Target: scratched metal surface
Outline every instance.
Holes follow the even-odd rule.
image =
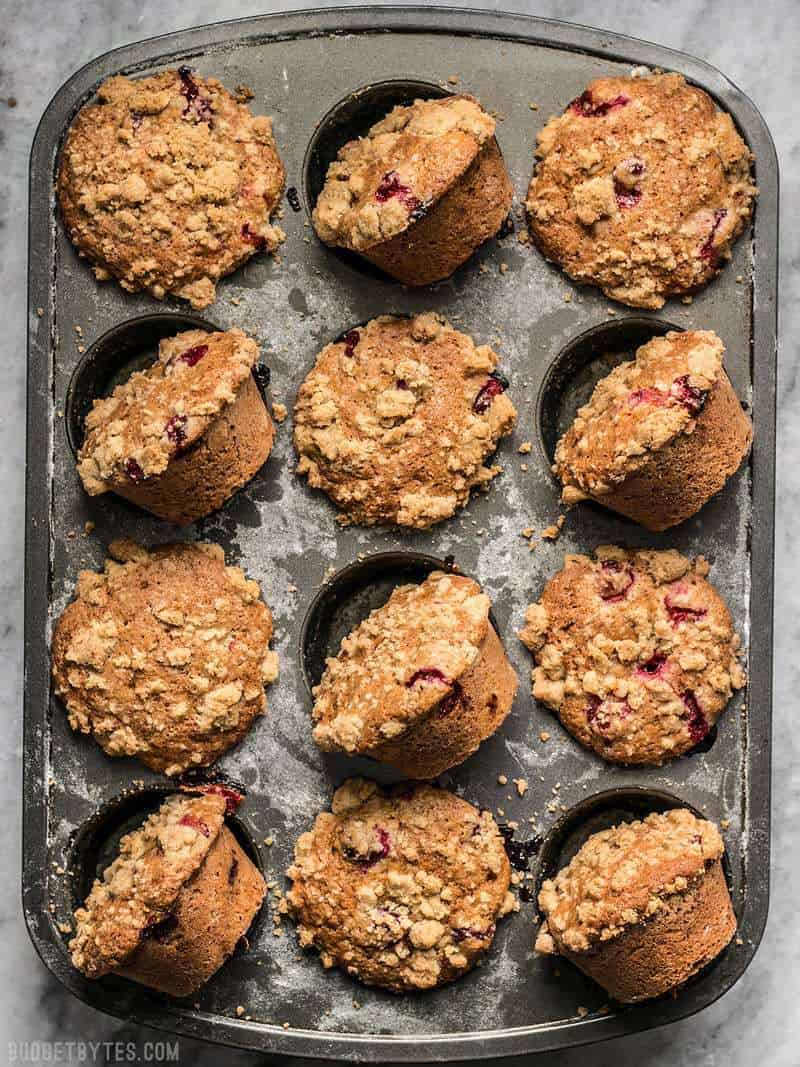
[[[221,25],[135,46],[100,60],[62,89],[46,117],[33,154],[31,267],[25,907],[32,935],[47,964],[79,995],[107,1011],[228,1043],[341,1059],[479,1056],[554,1047],[644,1027],[697,1010],[729,987],[751,958],[766,914],[768,840],[769,616],[771,569],[771,463],[774,337],[769,328],[775,276],[758,242],[772,240],[777,209],[768,138],[750,105],[712,69],[647,45],[532,20],[383,12],[347,12],[348,33],[328,33],[346,20],[334,13]],[[87,983],[70,969],[58,923],[69,918],[75,880],[56,873],[76,854],[72,844],[89,817],[134,783],[159,786],[164,781],[132,761],[109,760],[92,741],[73,735],[47,684],[47,643],[52,623],[70,599],[78,569],[101,567],[107,542],[122,535],[150,544],[176,539],[175,530],[111,495],[90,499],[81,490],[64,430],[64,396],[79,350],[120,321],[152,310],[186,307],[98,284],[71,247],[55,216],[52,183],[58,143],[71,113],[112,70],[148,74],[180,60],[229,86],[250,85],[253,111],[271,114],[289,182],[303,194],[303,157],[317,123],[335,103],[360,86],[394,77],[437,81],[450,76],[502,116],[497,134],[514,184],[517,232],[537,131],[595,76],[628,72],[641,62],[682,69],[723,96],[760,152],[758,177],[763,191],[755,230],[737,243],[732,264],[688,306],[673,301],[657,315],[682,327],[715,329],[725,341],[727,369],[741,398],[756,407],[756,457],[699,516],[666,535],[652,535],[611,514],[589,507],[570,512],[559,542],[529,548],[520,531],[548,527],[559,514],[557,491],[539,451],[535,401],[543,375],[568,340],[610,316],[611,303],[591,290],[577,288],[514,235],[490,242],[452,279],[417,293],[353,268],[316,242],[307,213],[284,206],[285,243],[279,264],[260,256],[218,286],[218,301],[203,314],[222,328],[241,326],[258,340],[272,376],[271,396],[289,407],[318,350],[349,325],[383,314],[439,310],[455,325],[498,350],[520,415],[515,433],[498,450],[504,473],[458,516],[424,533],[338,528],[330,502],[295,477],[290,418],[280,427],[272,456],[252,482],[218,514],[176,536],[215,540],[260,584],[274,615],[281,676],[269,692],[269,712],[216,767],[248,788],[242,814],[268,878],[281,887],[295,839],[329,803],[333,788],[350,772],[392,779],[392,771],[364,761],[324,757],[313,744],[297,641],[306,609],[328,575],[363,553],[402,549],[449,557],[484,584],[521,687],[511,716],[473,758],[442,777],[440,784],[520,825],[519,838],[547,831],[562,812],[546,808],[555,796],[567,809],[600,791],[631,785],[675,794],[714,820],[727,820],[729,870],[743,941],[677,1000],[604,1015],[605,995],[566,964],[555,970],[533,954],[535,907],[529,902],[501,926],[484,964],[456,984],[425,995],[401,998],[363,987],[337,972],[324,973],[315,954],[300,955],[290,923],[275,938],[268,915],[258,921],[248,952],[239,952],[191,1005],[173,1005],[122,979]],[[614,541],[705,554],[747,645],[758,609],[759,662],[749,665],[759,687],[733,699],[711,748],[660,769],[614,769],[579,747],[529,694],[530,656],[515,636],[526,608],[567,553]],[[496,781],[500,774],[530,783],[524,798]],[[753,597],[753,543],[758,542],[758,599]],[[243,1005],[252,1021],[235,1018],[236,1005]],[[528,456],[516,450],[527,439],[535,446]]]

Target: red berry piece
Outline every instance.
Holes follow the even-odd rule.
[[[219,795],[225,800],[227,816],[236,812],[243,798],[243,794],[239,791],[229,786],[222,783],[207,783],[195,787],[200,793]]]
[[[706,240],[701,247],[699,253],[700,257],[713,265],[717,265],[718,261],[718,254],[714,244],[714,239],[718,230],[728,213],[726,209],[716,209],[713,214],[713,218],[711,230]]]
[[[477,414],[483,414],[489,409],[494,397],[506,391],[509,387],[509,381],[505,376],[496,371],[492,371],[487,380],[478,393],[473,404],[472,411]]]
[[[587,89],[569,105],[571,110],[580,116],[589,118],[602,117],[612,111],[625,106],[631,99],[621,94],[607,101],[594,102],[591,91]]]
[[[136,484],[144,480],[145,476],[141,467],[135,459],[129,458],[124,465],[124,471],[129,480]]]
[[[411,217],[412,221],[416,221],[426,213],[427,209],[421,200],[413,194],[409,186],[402,183],[398,173],[393,170],[386,173],[381,180],[375,194],[376,202],[384,203],[391,199],[398,199],[407,209]]]
[[[614,181],[614,190],[616,202],[621,209],[631,208],[637,205],[640,201],[642,197],[642,192],[638,187],[628,188],[615,178]]]
[[[187,101],[182,113],[183,118],[192,117],[200,122],[210,122],[213,112],[209,101],[201,95],[200,88],[192,76],[189,66],[183,66],[177,70],[182,84],[180,91]]]
[[[206,822],[190,813],[186,813],[180,820],[180,825],[187,826],[200,833],[207,838],[210,837],[210,830]]]
[[[342,340],[345,346],[345,355],[348,357],[354,357],[355,349],[360,340],[360,332],[356,329],[352,329],[345,334]]]
[[[192,347],[184,351],[177,359],[191,367],[195,366],[198,362],[206,356],[208,352],[208,345],[201,344]]]
[[[704,407],[709,391],[702,390],[689,384],[689,376],[685,375],[675,380],[671,388],[671,396],[678,400],[693,414],[697,414]]]
[[[170,442],[174,445],[176,451],[180,451],[186,439],[186,428],[188,420],[186,415],[174,415],[167,423],[165,427],[165,433]]]
[[[683,693],[681,698],[685,709],[684,717],[690,736],[695,744],[701,741],[709,734],[710,726],[693,691],[688,690]]]
[[[625,599],[634,581],[634,573],[629,564],[613,560],[604,560],[601,565],[599,596],[606,602],[619,602]]]
[[[245,222],[241,229],[241,239],[246,243],[253,245],[259,251],[265,251],[267,248],[267,241],[265,237],[259,234],[254,230],[249,222]]]
[[[449,686],[450,682],[440,669],[433,667],[426,667],[416,671],[406,683],[406,687],[413,687],[419,683],[434,684],[445,686]]]
[[[656,653],[648,660],[635,669],[635,673],[640,676],[655,677],[663,675],[665,672],[667,664],[667,656],[661,653]]]

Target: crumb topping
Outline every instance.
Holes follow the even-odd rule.
[[[529,606],[520,638],[534,655],[536,665],[532,673],[534,697],[555,712],[573,736],[607,760],[623,763],[658,764],[687,752],[706,737],[736,689],[743,687],[746,678],[739,662],[741,644],[724,601],[705,578],[710,568],[701,556],[693,562],[673,550],[630,551],[614,546],[599,546],[594,559],[581,555],[566,555],[563,569],[546,584],[541,600]]]
[[[598,285],[607,296],[635,307],[660,308],[667,296],[689,292],[715,276],[729,257],[731,245],[749,220],[757,190],[751,179],[752,156],[727,113],[718,110],[706,92],[688,85],[680,74],[671,73],[640,77],[605,78],[594,81],[560,116],[551,118],[538,135],[537,166],[526,198],[530,230],[546,257],[559,263],[573,279]]]
[[[502,437],[512,432],[517,413],[506,391],[509,382],[496,370],[498,356],[488,345],[476,346],[472,339],[429,312],[412,319],[381,317],[348,332],[341,340],[324,348],[299,390],[295,408],[294,443],[300,457],[296,472],[307,475],[310,486],[324,490],[344,512],[339,521],[365,524],[390,523],[423,529],[447,518],[467,502],[472,489],[486,486],[501,469],[484,465]]]
[[[481,812],[451,793],[430,787],[402,785],[385,792],[374,783],[356,779],[348,781],[334,794],[332,812],[318,815],[313,829],[298,838],[294,862],[286,874],[294,882],[287,896],[288,909],[297,920],[300,945],[318,948],[324,967],[339,966],[363,981],[401,991],[428,989],[452,980],[470,968],[492,942],[497,920],[516,906],[510,890],[510,867],[499,831],[489,812]]]
[[[141,79],[113,76],[100,86],[96,103],[82,108],[70,129],[62,154],[57,186],[61,209],[71,239],[91,262],[100,281],[114,275],[127,291],[148,290],[159,300],[168,292],[189,301],[196,308],[204,308],[215,300],[215,282],[259,251],[275,251],[285,235],[269,221],[279,204],[285,172],[278,156],[269,117],[255,116],[214,78],[202,79],[186,67]]]
[[[362,138],[347,143],[330,166],[313,214],[315,229],[323,242],[361,251],[394,237],[423,216],[463,174],[495,131],[495,121],[471,96],[455,95],[441,99],[417,100],[410,106],[397,106]]]
[[[716,826],[684,809],[677,808],[663,813],[652,813],[642,821],[624,823],[592,835],[569,864],[558,873],[555,879],[544,881],[539,897],[539,906],[545,917],[536,942],[536,951],[553,954],[564,947],[573,952],[586,952],[594,945],[616,938],[627,928],[644,921],[659,912],[671,896],[685,892],[700,879],[708,868],[722,857],[725,848]]]
[[[556,446],[554,471],[563,483],[563,502],[574,503],[588,494],[598,498],[642,468],[653,454],[683,434],[692,434],[710,392],[722,373],[723,343],[713,331],[669,332],[665,337],[655,337],[638,349],[634,360],[620,364],[597,384],[588,403],[580,408],[572,425]]]
[[[122,966],[138,947],[141,941],[168,919],[182,888],[203,864],[224,823],[225,799],[215,793],[197,796],[174,795],[169,797],[155,813],[151,814],[141,827],[125,835],[120,841],[119,855],[94,884],[84,906],[75,911],[76,934],[69,944],[73,965],[90,978],[98,978]]]
[[[438,708],[443,714],[458,686],[458,678],[477,660],[481,645],[488,631],[490,601],[474,580],[461,576],[434,572],[418,585],[397,586],[386,604],[374,611],[344,639],[337,657],[328,659],[323,677],[314,690],[314,740],[322,749],[365,752],[388,740],[395,740]]]
[[[219,545],[199,543],[163,546],[149,551],[129,541],[112,542],[103,572],[83,571],[78,576],[76,598],[65,610],[56,625],[53,642],[53,673],[56,693],[64,700],[72,729],[92,735],[110,756],[136,756],[151,768],[174,776],[192,766],[207,766],[244,736],[255,718],[266,710],[264,687],[278,677],[278,659],[269,648],[273,620],[255,581],[248,580],[240,568],[225,565],[223,550]]]
[[[127,381],[115,388],[109,397],[95,400],[85,422],[86,438],[78,456],[78,472],[89,495],[98,495],[118,486],[138,482],[163,474],[172,459],[182,455],[203,435],[222,411],[235,401],[238,391],[258,359],[259,347],[238,328],[225,332],[207,333],[201,330],[186,331],[160,342],[158,360],[144,371],[134,373]]]

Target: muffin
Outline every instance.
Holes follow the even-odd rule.
[[[278,659],[269,648],[273,620],[255,581],[248,580],[240,568],[225,565],[223,549],[215,544],[166,545],[149,551],[127,540],[111,543],[103,574],[85,570],[79,574],[75,599],[67,606],[56,624],[52,646],[52,669],[56,694],[64,701],[72,729],[93,736],[109,756],[135,756],[152,769],[173,776],[193,767],[207,766],[244,737],[256,717],[266,710],[264,687],[278,677]]]
[[[510,891],[510,867],[500,833],[489,811],[481,812],[452,793],[427,786],[399,786],[385,791],[373,782],[352,778],[334,793],[331,813],[319,814],[312,829],[297,840],[294,862],[286,874],[294,882],[286,897],[286,908],[297,921],[300,945],[318,949],[324,967],[338,966],[361,981],[400,993],[431,989],[451,981],[468,971],[491,945],[498,920],[517,905]]]
[[[679,808],[593,834],[567,866],[554,879],[543,882],[538,904],[544,916],[535,945],[537,953],[563,955],[620,1002],[631,1003],[656,997],[681,985],[717,957],[731,940],[737,926],[721,863],[725,847],[715,825]]]
[[[340,523],[389,524],[424,529],[449,517],[467,503],[472,489],[486,487],[502,468],[485,464],[501,438],[512,432],[517,413],[506,392],[509,382],[496,368],[498,357],[488,345],[479,345],[430,312],[413,318],[381,317],[346,333],[340,340],[325,347],[300,388],[295,407],[294,442],[299,455],[298,474],[307,475],[309,484],[326,492],[341,510]]]
[[[562,500],[570,505],[588,497],[654,531],[662,531],[689,518],[723,487],[749,454],[753,429],[722,366],[723,342],[711,331],[690,331],[655,337],[638,349],[634,360],[620,364],[596,385],[589,403],[580,408],[571,427],[557,444],[553,471],[563,484]]]
[[[124,289],[133,292],[145,289],[159,299],[170,293],[201,309],[215,301],[215,283],[260,251],[275,251],[285,235],[269,221],[280,203],[285,171],[276,149],[269,117],[255,116],[214,78],[201,79],[186,66],[141,79],[114,76],[99,86],[97,102],[82,108],[70,129],[62,152],[57,183],[58,199],[67,232],[81,255],[89,260],[99,281],[115,276]]]
[[[160,342],[158,360],[143,371],[134,373],[108,397],[95,400],[85,422],[85,439],[78,455],[78,474],[90,496],[113,491],[159,517],[183,526],[214,512],[255,475],[270,454],[274,436],[273,425],[252,373],[259,356],[258,345],[237,328],[224,332],[185,331]]]
[[[511,709],[518,681],[489,618],[490,602],[475,580],[462,576],[433,571],[421,584],[397,586],[386,604],[374,611],[343,640],[337,657],[328,659],[321,681],[313,690],[313,739],[324,750],[363,755],[391,764],[409,778],[433,778],[466,759],[501,725]]]
[[[532,673],[534,697],[558,715],[563,725],[578,741],[612,763],[659,765],[692,749],[706,738],[733,694],[746,680],[738,660],[741,644],[724,601],[706,579],[710,567],[701,556],[692,562],[675,551],[630,551],[614,546],[599,546],[594,559],[581,555],[566,555],[563,569],[546,584],[540,601],[529,606],[520,638],[533,653],[536,665]]]
[[[175,997],[185,997],[196,993],[231,955],[260,909],[266,890],[264,879],[225,825],[226,799],[214,793],[200,796],[172,795],[137,829],[121,838],[118,856],[95,883],[84,905],[75,912],[76,934],[69,944],[73,965],[91,980],[113,973]]]
[[[541,252],[577,281],[598,286],[606,296],[633,307],[660,308],[668,297],[691,293],[717,275],[731,255],[730,248],[749,220],[757,191],[751,179],[752,156],[727,113],[719,111],[707,93],[686,83],[680,74],[671,73],[637,77],[608,77],[594,81],[560,116],[551,118],[538,135],[538,161],[526,200],[530,231]]]
[[[509,213],[513,191],[495,135],[496,122],[471,95],[452,95],[440,99],[416,100],[410,106],[398,106],[370,129],[366,136],[346,143],[329,168],[312,216],[317,235],[325,244],[353,251],[403,283],[414,286],[425,285],[450,276],[481,244],[498,232]]]

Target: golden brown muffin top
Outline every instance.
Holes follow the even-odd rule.
[[[83,906],[75,911],[76,934],[69,944],[73,965],[90,978],[98,978],[122,966],[138,947],[142,939],[155,932],[160,924],[169,921],[170,913],[182,888],[203,864],[224,823],[226,804],[224,797],[213,793],[199,796],[172,795],[137,829],[123,836],[119,844],[119,855],[95,882]]]
[[[222,547],[203,543],[167,545],[149,551],[129,541],[112,542],[103,572],[83,571],[78,576],[76,597],[59,618],[53,638],[53,671],[56,693],[64,700],[72,728],[92,735],[109,755],[136,756],[150,768],[174,775],[194,766],[206,766],[243,737],[256,717],[266,710],[264,687],[278,677],[278,659],[269,648],[273,620],[256,582],[247,579],[240,567],[226,566]]]
[[[530,227],[540,249],[577,281],[595,284],[608,296],[634,307],[660,308],[669,295],[685,293],[703,285],[721,269],[732,244],[749,219],[757,192],[750,175],[752,156],[727,113],[719,111],[707,93],[687,84],[679,73],[596,79],[560,116],[551,118],[538,136],[538,162],[526,199]]]
[[[498,355],[487,345],[480,346],[432,313],[411,318],[380,317],[350,331],[339,341],[325,347],[300,388],[295,407],[294,442],[300,457],[296,472],[307,475],[311,486],[323,489],[343,511],[340,522],[387,523],[424,529],[449,517],[468,501],[471,489],[486,486],[501,469],[484,465],[501,438],[512,431],[517,413],[506,391],[509,382],[496,370]]]
[[[399,234],[424,215],[468,168],[486,142],[494,136],[495,122],[471,96],[455,95],[440,99],[416,100],[412,105],[395,107],[386,117],[371,127],[366,136],[346,143],[330,166],[313,214],[314,228],[324,242],[358,251],[367,249]]]
[[[580,408],[572,425],[557,444],[553,469],[562,482],[564,503],[574,503],[588,495],[601,496],[636,472],[650,460],[651,456],[683,434],[691,434],[712,388],[722,373],[723,344],[713,331],[669,332],[665,337],[655,337],[638,349],[634,360],[621,363],[597,383],[588,404]]]
[[[92,496],[116,487],[139,483],[164,472],[172,459],[181,455],[199,439],[223,410],[235,401],[242,384],[250,374],[259,356],[258,345],[238,328],[224,332],[186,331],[160,342],[158,360],[143,371],[134,373],[108,397],[95,400],[85,422],[86,437],[78,457],[78,471],[86,491]]]
[[[541,600],[528,607],[524,628],[518,636],[534,654],[533,695],[557,714],[566,728],[583,744],[612,762],[658,764],[687,752],[706,737],[735,690],[744,686],[744,674],[738,661],[740,641],[724,601],[705,578],[710,568],[701,556],[693,562],[672,549],[630,551],[614,546],[599,546],[593,559],[583,555],[566,555],[563,569],[546,584]]]
[[[69,131],[62,154],[57,191],[69,237],[92,263],[99,280],[115,275],[125,290],[147,289],[159,299],[169,292],[190,301],[193,307],[204,308],[215,300],[215,282],[259,251],[274,251],[285,235],[269,222],[279,203],[285,172],[276,150],[270,118],[253,115],[214,78],[201,79],[185,67],[140,79],[114,76],[99,87],[97,102],[82,108]]]
[[[666,812],[649,814],[644,820],[621,824],[591,836],[568,865],[560,870],[554,880],[544,881],[539,896],[539,906],[545,917],[536,941],[536,951],[543,953],[558,952],[562,946],[573,952],[585,952],[594,945],[616,938],[627,928],[655,915],[671,896],[684,892],[700,878],[709,866],[720,859],[724,851],[723,841],[716,826],[685,809],[678,808]]]
[[[374,611],[344,639],[337,657],[328,659],[323,677],[314,690],[314,741],[324,749],[357,752],[371,749],[382,743],[398,738],[437,708],[458,697],[458,679],[477,659],[488,630],[490,601],[473,579],[434,571],[421,584],[396,587],[387,603]]]
[[[352,778],[333,794],[332,813],[319,814],[312,830],[298,838],[294,862],[286,874],[294,883],[287,895],[288,910],[297,919],[300,944],[317,948],[326,967],[337,965],[366,983],[401,991],[429,989],[455,978],[470,968],[491,943],[497,919],[515,908],[515,900],[509,891],[510,870],[501,835],[489,812],[481,812],[451,793],[431,787],[402,785],[385,792],[373,782]]]

